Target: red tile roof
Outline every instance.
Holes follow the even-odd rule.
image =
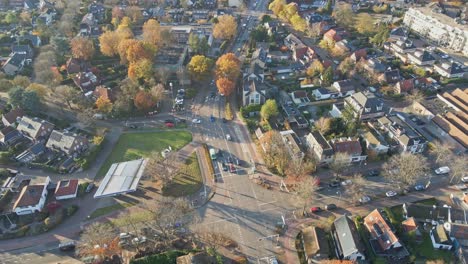
[[[400,93],[408,92],[412,90],[414,87],[414,80],[412,79],[406,79],[408,80],[403,80],[397,83],[397,84],[399,87]]]
[[[307,94],[307,92],[305,91],[295,91],[294,93],[293,91],[294,98],[304,98],[308,97]]]
[[[382,249],[385,250],[389,249],[394,244],[398,242],[398,239],[389,226],[385,220],[377,209],[376,209],[369,214],[369,215],[364,218],[364,224],[370,233],[373,238],[377,240]]]
[[[19,108],[16,108],[3,115],[3,116],[10,124],[15,123],[18,117],[22,117],[24,116],[24,112],[23,110]]]
[[[406,220],[402,222],[402,225],[404,229],[406,232],[410,232],[417,229],[418,227],[418,226],[414,218],[415,217],[411,217]]]
[[[18,198],[14,204],[13,209],[17,208],[18,207],[23,207],[37,205],[39,202],[41,198],[42,193],[45,187],[45,185],[26,185],[28,186],[24,186]]]
[[[56,197],[65,196],[76,194],[78,186],[78,180],[76,179],[70,179],[72,180],[68,180],[60,181],[57,185],[57,187],[55,191],[55,195]]]
[[[111,101],[112,101],[112,98],[110,89],[104,86],[100,86],[96,87],[93,93],[97,98],[102,97]]]

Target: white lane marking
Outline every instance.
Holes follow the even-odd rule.
[[[262,203],[259,204],[259,206],[262,206],[275,203],[278,201],[276,200],[274,200],[274,201]]]
[[[202,224],[205,225],[209,225],[221,222],[227,222],[234,219],[238,219],[235,217],[231,217],[227,218],[223,218],[219,220],[214,221]]]

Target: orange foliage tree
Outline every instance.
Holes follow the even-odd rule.
[[[219,93],[226,95],[224,96],[229,96],[234,91],[235,87],[235,83],[227,78],[221,78],[217,80],[216,83]]]
[[[157,103],[156,101],[150,93],[143,90],[139,90],[141,91],[138,91],[134,99],[134,103],[135,107],[141,111],[147,111],[155,107]]]
[[[143,40],[147,42],[157,46],[161,40],[160,27],[159,22],[154,19],[149,19],[148,21],[144,23],[142,30],[143,32],[142,31]]]
[[[227,78],[231,80],[231,81],[235,81],[240,74],[240,62],[238,58],[232,53],[227,53],[218,58],[216,62],[216,74],[218,78]]]
[[[128,76],[132,81],[141,80],[147,81],[152,78],[153,72],[153,65],[151,61],[147,59],[143,59],[135,62],[131,62],[129,65],[128,70]]]
[[[81,37],[74,37],[70,42],[70,44],[72,55],[75,58],[87,60],[91,58],[94,54],[95,50],[94,46],[93,41],[87,38]]]

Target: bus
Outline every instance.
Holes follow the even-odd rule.
[[[217,156],[216,158],[217,154],[216,156],[216,150],[214,148],[210,148],[209,150],[210,156],[212,160],[216,160]]]

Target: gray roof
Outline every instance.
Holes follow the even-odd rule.
[[[323,136],[319,131],[313,131],[311,133],[314,138],[321,147],[324,155],[329,156],[333,155],[333,149],[326,139]]]
[[[43,126],[47,126],[52,129],[54,126],[53,124],[47,121],[37,118],[38,117],[31,118],[27,116],[23,116],[22,118],[18,119],[18,125],[17,129],[22,132],[28,134],[28,135],[33,138],[37,138],[41,136],[38,134],[42,127]]]
[[[7,65],[12,65],[18,68],[20,68],[22,63],[25,61],[26,57],[26,55],[17,53],[14,53],[6,62],[3,67],[5,67]]]
[[[70,149],[72,148],[76,140],[79,140],[84,141],[85,139],[81,136],[72,133],[53,130],[46,145],[47,148],[57,148],[68,153],[69,152],[74,150]]]
[[[363,253],[363,246],[361,243],[357,229],[355,225],[350,218],[345,215],[335,220],[334,225],[336,232],[336,237],[341,248],[344,256],[350,255],[357,251]]]
[[[354,94],[350,97],[353,99],[360,105],[364,108],[370,108],[370,112],[366,112],[369,113],[379,112],[383,111],[383,108],[381,110],[377,110],[377,106],[383,107],[383,102],[380,98],[377,98],[374,94],[370,93],[367,93],[359,92]],[[346,98],[345,100],[352,100],[347,98]]]
[[[412,55],[417,58],[422,62],[430,61],[434,61],[435,59],[429,52],[425,50],[423,51],[418,50]]]

